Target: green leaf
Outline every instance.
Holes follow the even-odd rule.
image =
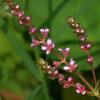
[[[41,85],[37,85],[35,88],[35,90],[34,88],[31,94],[27,100],[31,100],[35,99],[36,100],[36,97],[39,96],[39,92],[41,91]]]

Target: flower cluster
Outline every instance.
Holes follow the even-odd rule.
[[[48,73],[46,74],[50,77],[49,78],[53,80],[56,79],[58,80],[59,84],[63,86],[63,88],[67,88],[74,87],[77,93],[83,94],[83,96],[86,92],[86,90],[85,86],[81,85],[80,83],[76,82],[74,78],[70,76],[67,78],[65,78],[65,76],[59,72],[59,70],[54,67],[53,67],[49,65],[48,64],[44,59],[40,59],[39,62],[39,64],[42,70],[46,73]]]
[[[73,30],[74,28],[74,32],[81,42],[81,46],[80,47],[84,53],[85,52],[87,55],[87,62],[90,66],[91,71],[93,76],[93,80],[96,87],[97,84],[97,81],[95,71],[93,65],[94,59],[95,58],[91,55],[90,50],[92,46],[93,45],[89,42],[87,40],[86,32],[85,31],[75,19],[71,17],[69,17],[67,21],[69,25]]]
[[[77,83],[76,86],[76,92],[79,93],[83,94],[83,96],[86,92],[85,87],[79,83]]]
[[[11,0],[6,0],[6,2],[9,6],[9,7],[11,10],[11,12],[13,15],[18,17],[19,24],[27,26],[30,34],[35,34],[36,32],[36,27],[33,26],[31,22],[31,17],[29,16],[25,16],[24,11],[21,10],[19,5],[12,2],[14,1]]]
[[[31,35],[35,35],[36,31],[36,27],[33,26],[31,22],[31,17],[29,16],[25,16],[24,11],[21,10],[19,5],[17,4],[15,4],[11,1],[13,0],[6,0],[6,2],[9,6],[10,10],[11,8],[11,13],[16,16],[18,17],[19,23],[21,25],[27,26],[28,30]],[[49,54],[55,46],[55,45],[51,39],[47,39],[46,41],[47,35],[48,37],[49,29],[47,28],[42,28],[44,29],[40,29],[40,34],[41,32],[42,37],[38,39],[34,39],[34,37],[32,40],[31,47],[35,47],[40,45],[41,43],[42,45],[41,49],[44,51],[46,51],[46,54]]]
[[[63,57],[64,58],[60,61],[55,61],[54,60],[53,65],[55,68],[59,68],[61,64],[62,64],[66,65],[63,67],[63,70],[70,72],[74,72],[76,69],[78,65],[77,65],[73,59],[74,58],[71,58],[69,63],[65,61],[67,60],[67,58],[70,53],[70,48],[67,48],[63,49],[59,48],[58,50],[62,53]]]
[[[88,64],[93,64],[94,59],[93,58],[93,57],[89,52],[92,46],[91,43],[87,42],[87,38],[86,33],[84,29],[84,27],[83,29],[80,25],[74,18],[70,17],[69,17],[67,21],[69,25],[73,30],[74,28],[74,34],[75,32],[76,36],[78,36],[82,44],[81,45],[81,49],[86,53],[87,53],[88,56],[87,59]]]
[[[77,65],[73,59],[70,59],[70,63],[69,66],[65,66],[64,69],[65,70],[69,72],[71,72],[75,71],[78,65]]]
[[[42,44],[41,49],[46,52],[47,55],[54,49],[55,45],[53,41],[49,38],[50,39],[46,39],[48,35],[49,29],[47,28],[45,29],[40,29],[40,32],[42,36],[40,40],[39,39],[35,39],[33,38],[32,40],[31,47],[36,47],[40,45],[41,44]]]
[[[70,76],[67,78],[65,78],[64,74],[60,73],[59,70],[59,68],[62,64],[63,66],[63,70],[70,73],[75,72],[73,73],[77,72],[76,75],[78,75],[81,80],[85,83],[90,90],[94,92],[94,89],[92,87],[82,75],[76,71],[78,65],[74,59],[72,57],[68,63],[68,61],[67,59],[70,53],[70,49],[69,47],[65,48],[58,48],[57,52],[56,50],[55,52],[55,44],[52,40],[51,38],[48,38],[48,34],[50,30],[47,28],[41,28],[40,30],[40,34],[35,33],[37,32],[37,31],[36,27],[31,23],[31,17],[29,16],[25,16],[24,11],[21,10],[19,5],[12,2],[12,0],[5,0],[11,10],[11,12],[13,15],[18,17],[18,21],[20,25],[22,25],[26,26],[30,34],[30,35],[34,35],[34,37],[32,39],[31,47],[36,47],[41,46],[41,50],[45,51],[45,52],[47,55],[51,53],[52,53],[56,56],[57,56],[59,60],[55,61],[53,59],[53,64],[52,62],[53,67],[48,64],[45,60],[41,59],[40,58],[39,63],[40,65],[42,70],[48,75],[50,79],[57,79],[60,85],[62,85],[64,89],[65,88],[74,87],[77,93],[83,94],[83,95],[87,93],[87,90],[85,86],[78,82],[72,77]],[[75,30],[74,31],[77,37],[78,37],[81,42],[81,46],[80,46],[83,51],[88,55],[87,61],[90,65],[93,64],[93,57],[89,52],[92,46],[90,42],[87,42],[87,38],[85,30],[80,26],[80,24],[71,17],[68,18],[68,23],[71,28]]]

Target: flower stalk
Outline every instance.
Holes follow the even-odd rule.
[[[90,54],[90,50],[92,46],[92,44],[87,41],[87,37],[84,27],[83,29],[80,25],[74,18],[70,17],[67,19],[67,21],[69,26],[73,29],[74,29],[74,32],[75,34],[79,39],[81,43],[81,47],[82,51],[86,53],[87,55],[87,63],[88,63],[91,70],[93,77],[95,87],[97,84],[96,74],[93,66],[94,59],[92,55]]]

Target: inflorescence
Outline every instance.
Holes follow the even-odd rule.
[[[51,38],[48,38],[48,35],[50,31],[48,28],[41,28],[40,30],[40,34],[37,34],[37,30],[35,26],[31,23],[31,17],[29,16],[25,16],[24,11],[21,10],[19,5],[12,2],[14,1],[11,0],[6,0],[4,1],[8,4],[12,14],[18,17],[18,21],[20,25],[22,25],[26,26],[28,30],[30,35],[35,36],[32,39],[31,47],[36,47],[41,46],[41,50],[44,51],[48,56],[51,53],[53,53],[59,60],[56,61],[52,60],[52,65],[49,65],[46,60],[41,59],[40,58],[39,63],[43,71],[48,75],[50,79],[57,79],[60,85],[62,85],[64,89],[65,88],[74,87],[77,93],[84,94],[88,93],[88,91],[92,91],[94,94],[97,92],[88,82],[81,74],[77,71],[78,65],[74,59],[72,58],[71,57],[69,62],[68,59],[67,59],[70,53],[70,49],[69,47],[63,48],[58,48],[58,50],[55,50],[55,46],[56,47],[54,40],[53,42]],[[92,46],[92,44],[91,43],[87,41],[87,36],[85,31],[75,19],[71,17],[70,16],[67,20],[68,24],[74,31],[75,35],[79,38],[81,45],[80,47],[85,54],[86,52],[87,58],[87,62],[90,66],[92,72],[95,85],[96,88],[97,82],[94,69],[93,67],[93,63],[94,59],[92,55],[90,54],[90,50]],[[67,78],[61,73],[59,71],[60,66],[62,66],[63,64],[63,69],[65,72],[74,73],[86,84],[84,85],[83,85],[77,81],[71,76],[67,77]]]

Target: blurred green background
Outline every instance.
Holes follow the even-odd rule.
[[[26,28],[18,24],[17,18],[12,16],[7,6],[0,3],[0,99],[3,100],[10,100],[9,96],[14,96],[19,98],[15,100],[80,100],[78,99],[85,100],[96,100],[96,98],[87,96],[83,96],[75,93],[75,90],[71,89],[64,89],[60,86],[59,86],[57,81],[55,80],[53,81],[49,80],[47,76],[42,73],[37,65],[38,59],[41,57],[46,58],[47,60],[51,59],[55,59],[52,55],[48,56],[47,56],[38,48],[30,48],[31,39]],[[100,66],[99,68],[100,62],[100,0],[13,0],[17,3],[20,4],[22,9],[24,10],[26,15],[30,15],[32,18],[32,22],[38,29],[42,27],[47,27],[51,29],[51,31],[49,35],[55,42],[58,48],[59,47],[71,47],[71,52],[70,57],[73,57],[78,62],[79,66],[78,70],[92,83],[92,80],[91,73],[88,66],[85,61],[86,56],[80,49],[80,44],[78,40],[73,33],[73,32],[68,26],[66,22],[66,18],[69,16],[74,16],[81,24],[86,30],[87,31],[88,39],[92,42],[93,46],[91,52],[94,56],[95,60],[94,64],[96,71],[96,73],[99,80],[100,78]],[[5,99],[2,99],[5,97],[2,97],[8,94]]]

